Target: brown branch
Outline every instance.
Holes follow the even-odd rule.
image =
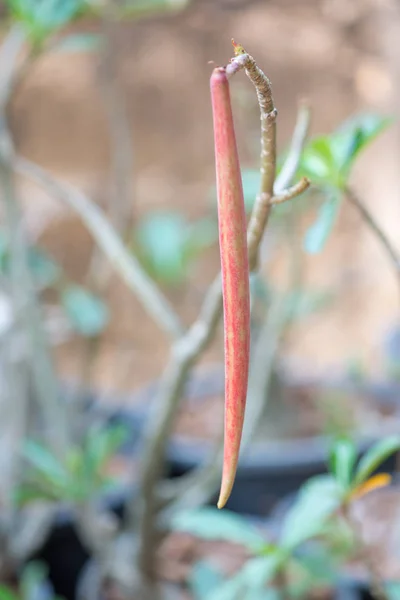
[[[270,205],[275,205],[283,203],[288,201],[300,195],[308,189],[311,183],[307,178],[303,177],[300,181],[295,184],[281,193],[274,195],[270,201]]]
[[[244,68],[247,75],[255,87],[260,110],[261,128],[261,164],[260,168],[261,176],[260,190],[255,202],[255,206],[251,216],[248,231],[249,261],[250,270],[254,270],[257,264],[260,243],[268,221],[271,209],[270,201],[273,195],[276,166],[276,123],[277,111],[274,105],[270,80],[257,65],[253,57],[246,53],[243,47],[233,42],[236,57],[231,62],[231,68]]]

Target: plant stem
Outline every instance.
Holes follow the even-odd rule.
[[[37,400],[41,406],[46,427],[46,433],[50,445],[59,458],[63,458],[68,445],[68,435],[64,412],[60,403],[58,386],[43,326],[43,317],[35,294],[33,282],[28,263],[28,245],[25,237],[22,217],[15,188],[13,164],[15,157],[12,139],[7,127],[7,114],[8,105],[16,84],[21,81],[22,75],[32,59],[30,52],[18,70],[16,66],[17,60],[25,42],[25,34],[16,26],[9,33],[1,48],[0,61],[0,70],[2,77],[0,88],[0,177],[3,193],[9,237],[12,286],[15,312],[17,320],[21,319],[28,346],[28,355],[30,360]]]
[[[60,181],[41,167],[18,156],[14,161],[13,166],[16,172],[34,181],[43,187],[52,195],[58,198],[77,213],[99,246],[115,269],[141,302],[144,309],[164,331],[174,339],[181,338],[183,328],[178,316],[162,293],[142,268],[135,256],[128,251],[100,208],[96,205],[82,192],[71,185]]]
[[[260,168],[261,176],[260,190],[256,198],[248,229],[249,264],[250,270],[254,270],[257,264],[260,243],[268,221],[271,209],[270,203],[273,193],[276,168],[276,123],[277,111],[274,105],[270,80],[257,65],[253,57],[246,53],[243,47],[234,43],[236,58],[232,59],[231,64],[235,66],[235,62],[240,61],[240,66],[244,68],[247,75],[255,87],[260,110],[261,128],[261,164]]]
[[[280,194],[276,194],[271,198],[270,203],[271,205],[280,204],[289,201],[305,192],[309,187],[311,182],[307,178],[303,177],[300,181],[295,184],[281,193]]]
[[[298,110],[297,119],[290,146],[289,151],[283,166],[278,176],[276,177],[274,185],[274,193],[279,194],[290,185],[297,171],[302,153],[309,131],[311,119],[311,112],[310,108],[306,103],[302,103]]]
[[[396,276],[400,285],[400,253],[395,249],[385,233],[377,222],[375,218],[351,187],[347,187],[345,193],[347,198],[358,211],[367,225],[380,243],[384,249],[395,271]]]

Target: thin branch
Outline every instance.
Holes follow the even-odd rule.
[[[34,181],[71,208],[78,214],[107,258],[128,286],[135,294],[147,312],[162,329],[174,339],[179,339],[184,331],[179,319],[168,301],[142,268],[135,256],[128,251],[99,207],[92,202],[84,193],[67,183],[59,180],[39,166],[21,157],[17,157],[12,165],[16,172]]]
[[[8,129],[6,112],[13,92],[31,58],[30,53],[17,69],[17,60],[25,42],[25,36],[19,28],[15,27],[9,33],[1,48],[0,59],[0,66],[2,77],[0,84],[0,179],[2,187],[10,246],[11,278],[15,316],[23,324],[23,331],[29,350],[30,367],[33,374],[33,382],[39,404],[42,410],[49,444],[57,455],[63,459],[68,443],[68,432],[65,420],[65,414],[60,402],[58,384],[56,379],[43,324],[43,317],[34,289],[34,285],[28,263],[28,245],[25,234],[22,216],[15,188],[13,164],[15,155],[12,138]]]
[[[231,67],[244,68],[247,75],[255,87],[260,110],[261,128],[261,164],[260,168],[261,176],[260,190],[255,202],[255,206],[251,216],[248,231],[249,261],[250,270],[254,270],[257,264],[260,243],[268,221],[271,209],[270,201],[273,195],[276,166],[276,123],[277,111],[274,105],[270,80],[257,65],[253,57],[248,54],[242,46],[233,42],[236,57],[231,62]]]
[[[377,222],[375,218],[358,196],[352,188],[347,188],[345,192],[347,198],[358,211],[369,228],[381,244],[394,268],[397,277],[400,284],[400,254],[394,247],[385,233]]]
[[[17,318],[21,319],[28,345],[34,384],[36,390],[37,400],[41,406],[46,426],[46,434],[52,448],[59,457],[63,457],[67,446],[67,435],[64,414],[59,399],[59,391],[54,372],[47,341],[43,328],[43,321],[41,311],[35,296],[33,283],[28,264],[28,248],[22,223],[22,219],[16,195],[13,177],[12,158],[12,145],[4,126],[0,134],[0,178],[6,210],[7,228],[10,238],[11,270],[14,307]]]
[[[295,184],[281,193],[279,194],[275,194],[270,201],[270,205],[275,205],[283,203],[288,201],[300,195],[307,190],[310,186],[311,182],[304,176],[300,181]]]
[[[298,111],[296,123],[287,157],[281,170],[275,180],[274,187],[274,193],[279,194],[291,184],[298,168],[304,146],[308,136],[311,119],[311,109],[306,103],[302,103],[299,108]]]

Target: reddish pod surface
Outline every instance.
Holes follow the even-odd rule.
[[[213,115],[218,206],[219,236],[223,293],[225,356],[225,427],[223,473],[218,508],[223,508],[229,497],[234,483],[237,467],[243,426],[248,380],[250,328],[249,273],[246,232],[246,218],[240,167],[235,135],[228,79],[224,68],[215,68],[210,81]]]

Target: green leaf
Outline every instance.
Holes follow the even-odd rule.
[[[340,504],[341,492],[334,478],[330,476],[318,476],[307,482],[301,489],[297,500],[286,516],[281,536],[281,546],[291,551],[302,543],[320,534],[327,520],[334,512]]]
[[[44,564],[40,562],[34,561],[35,562],[28,563],[23,570],[21,580],[21,594],[23,599],[28,600],[37,598],[39,595],[40,586],[46,581],[48,574],[48,570]]]
[[[335,441],[330,452],[330,467],[333,474],[340,485],[346,490],[349,488],[352,482],[354,468],[357,458],[357,452],[354,444],[350,439],[342,438]]]
[[[209,246],[216,241],[218,232],[215,220],[204,219],[191,224],[179,212],[155,212],[144,218],[135,236],[135,243],[138,247],[137,251],[143,265],[154,278],[166,284],[176,284],[181,282],[187,275],[191,263],[203,249]]]
[[[395,435],[386,438],[378,442],[371,447],[361,459],[356,470],[356,474],[354,480],[354,485],[359,485],[368,479],[389,456],[400,450],[400,436]]]
[[[190,572],[188,581],[190,589],[194,597],[194,600],[209,600],[210,595],[223,583],[223,578],[220,572],[218,571],[205,561],[198,561],[193,567]]]
[[[3,584],[0,584],[0,600],[20,600],[20,599],[17,593],[12,590],[12,589]]]
[[[339,192],[331,188],[328,192],[328,197],[321,206],[316,221],[308,230],[305,235],[304,244],[305,250],[310,254],[317,254],[322,250],[332,230],[338,216],[342,198]]]
[[[28,256],[28,264],[37,285],[41,288],[45,288],[54,285],[61,276],[61,269],[57,263],[42,250],[38,248],[30,248]]]
[[[69,480],[68,473],[64,467],[51,452],[50,450],[38,443],[32,440],[26,440],[23,450],[23,456],[35,470],[49,482],[54,482],[56,485],[63,486],[67,485]]]
[[[65,53],[78,53],[97,52],[101,47],[103,39],[101,35],[94,33],[74,33],[66,36],[60,39],[52,48],[52,52]]]
[[[388,600],[400,600],[400,582],[389,582],[391,583],[387,583],[384,585]]]
[[[101,485],[102,481],[102,470],[106,462],[113,456],[127,438],[128,432],[127,427],[123,426],[118,426],[103,428],[96,427],[91,428],[88,433],[87,437],[85,441],[83,466],[84,470],[83,476],[89,481],[95,478],[99,479],[98,483]]]
[[[97,296],[82,287],[75,285],[69,285],[64,288],[61,294],[61,303],[74,329],[82,335],[88,337],[95,336],[102,332],[106,327],[109,321],[109,312],[107,307],[103,301]]]
[[[282,555],[277,554],[266,557],[258,557],[248,560],[244,567],[238,573],[223,584],[213,593],[210,594],[207,600],[238,600],[242,598],[246,598],[246,600],[263,600],[270,597],[269,592],[265,587],[273,578],[282,564]]]
[[[27,29],[30,36],[35,40],[39,40],[44,38],[50,33],[64,26],[73,20],[83,9],[86,5],[86,0],[10,0],[9,4],[12,13],[15,19],[22,22]]]
[[[181,214],[165,212],[163,213],[154,213],[148,216],[141,222],[139,230],[136,237],[139,244],[140,255],[144,260],[144,264],[155,278],[166,283],[174,283],[179,282],[185,277],[186,273],[184,257],[184,251],[187,237],[187,233],[186,229],[188,226]]]
[[[331,144],[338,170],[347,178],[353,165],[355,160],[362,150],[369,144],[382,132],[387,128],[393,119],[372,113],[361,113],[345,121],[332,136],[332,140]]]
[[[331,184],[335,185],[337,176],[337,172],[335,162],[335,158],[332,151],[330,139],[328,136],[315,138],[308,143],[304,150],[301,160],[300,169],[302,174],[310,178],[313,183]]]
[[[263,546],[265,542],[263,536],[244,518],[234,513],[227,510],[221,511],[211,507],[205,507],[201,508],[185,511],[178,514],[172,519],[171,526],[173,530],[184,531],[202,539],[211,540],[222,540],[242,544],[253,550],[257,550]]]

